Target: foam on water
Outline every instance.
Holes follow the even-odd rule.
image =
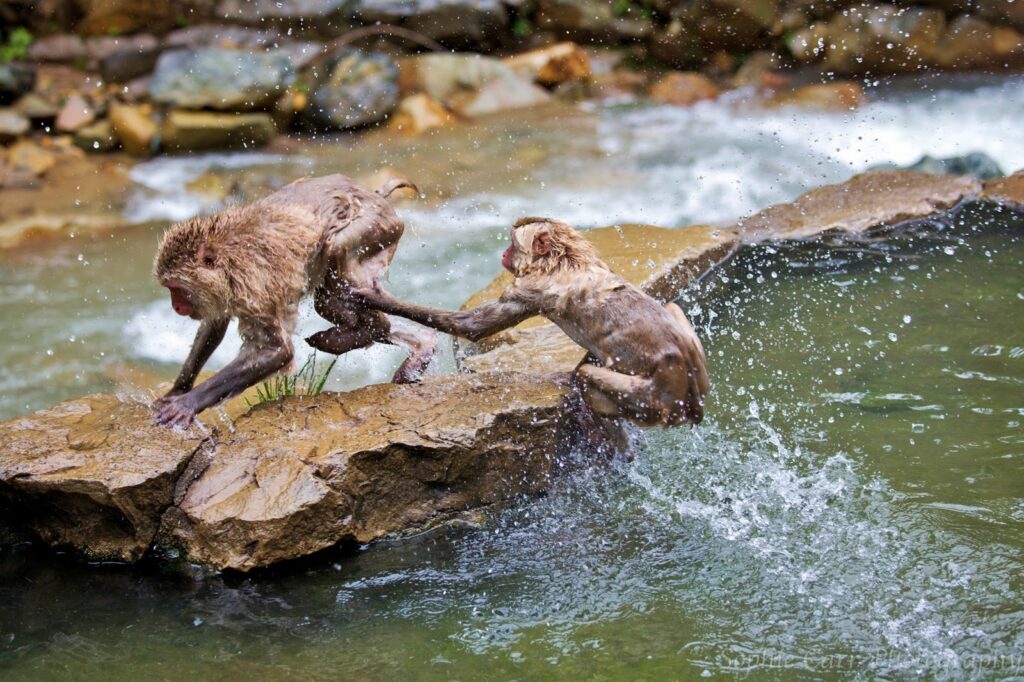
[[[124,212],[125,217],[132,222],[169,221],[180,221],[216,209],[219,202],[198,192],[190,191],[186,185],[204,174],[220,170],[244,168],[262,165],[302,164],[299,160],[270,154],[237,152],[239,153],[215,153],[184,157],[162,157],[136,165],[130,172],[130,178],[140,186],[129,200]]]

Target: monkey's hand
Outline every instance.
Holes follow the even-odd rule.
[[[379,280],[374,280],[372,287],[363,287],[350,289],[349,294],[354,301],[372,308],[378,308],[385,304],[395,301],[394,297],[392,296],[383,289]]]
[[[153,402],[157,412],[156,423],[173,428],[176,427],[187,428],[191,423],[197,411],[197,405],[190,392],[179,395],[173,395],[169,394]]]

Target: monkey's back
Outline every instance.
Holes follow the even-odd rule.
[[[327,259],[336,262],[341,276],[357,285],[371,284],[374,278],[383,275],[393,256],[399,240],[404,232],[404,224],[385,197],[361,186],[347,176],[336,174],[327,176],[297,180],[264,199],[281,205],[289,205],[311,213],[319,231],[318,238],[325,237],[321,245]]]

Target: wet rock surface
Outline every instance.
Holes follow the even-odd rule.
[[[431,378],[418,385],[376,385],[348,393],[263,405],[237,423],[235,432],[219,441],[212,461],[165,516],[164,541],[184,548],[192,558],[220,567],[245,570],[303,556],[346,540],[364,542],[424,525],[441,515],[547,489],[569,423],[563,406],[566,386],[535,377],[496,374]]]
[[[992,179],[985,183],[982,198],[1010,208],[1017,211],[1024,211],[1024,168],[1007,177]]]
[[[219,428],[209,437],[197,426],[184,433],[155,426],[150,408],[142,402],[124,402],[113,396],[89,396],[0,424],[0,501],[15,512],[6,525],[15,532],[29,532],[51,546],[68,548],[90,559],[138,560],[154,543],[181,548],[189,558],[219,568],[247,570],[306,555],[346,540],[364,542],[419,527],[447,514],[546,490],[573,424],[565,405],[567,384],[534,376],[489,374],[428,378],[418,385],[376,385],[346,393],[268,403],[236,419],[232,430]]]
[[[170,505],[175,482],[200,444],[201,437],[156,427],[148,406],[123,402],[111,395],[94,395],[61,403],[52,408],[3,423],[0,427],[0,494],[11,511],[10,524],[28,530],[53,547],[73,549],[89,559],[138,560],[149,547],[158,529],[160,513]]]
[[[895,170],[880,170],[860,174],[843,183],[825,186],[807,192],[792,202],[773,206],[736,223],[734,230],[747,242],[769,239],[803,239],[826,233],[859,233],[908,221],[923,219],[954,206],[963,200],[977,197],[981,190],[980,181],[970,177],[929,174]]]

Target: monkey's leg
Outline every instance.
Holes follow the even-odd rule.
[[[655,398],[652,381],[646,378],[618,373],[606,368],[589,365],[582,365],[577,373],[584,401],[599,415],[614,417],[624,417],[645,425],[652,425],[661,422],[662,407]]]
[[[387,342],[406,349],[410,354],[397,370],[392,379],[392,383],[414,383],[419,381],[433,357],[437,342],[437,335],[432,331],[403,319],[395,317],[388,317],[391,328]]]
[[[317,350],[336,355],[341,355],[352,350],[367,347],[376,341],[374,330],[365,327],[359,328],[351,328],[336,326],[316,333],[306,338],[306,343]]]

